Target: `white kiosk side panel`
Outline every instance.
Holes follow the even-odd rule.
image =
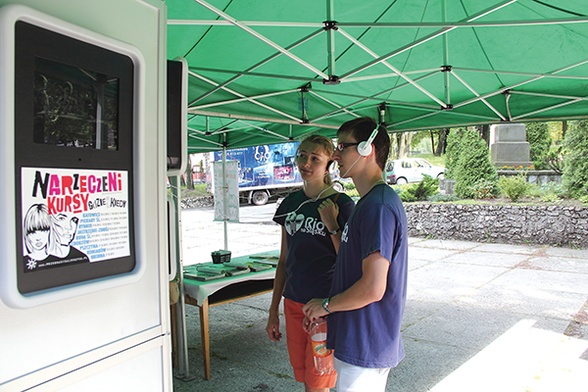
[[[51,389],[103,390],[123,382],[111,379],[118,374],[165,391],[171,388],[165,181],[165,5],[160,0],[57,0],[49,2],[0,0],[0,156],[0,291],[0,318],[2,322],[0,368],[0,390]]]

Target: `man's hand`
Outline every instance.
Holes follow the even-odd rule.
[[[312,322],[320,318],[328,315],[328,312],[322,307],[323,299],[312,299],[303,306],[302,309],[305,314],[305,317]]]
[[[339,225],[338,226],[337,218],[339,213],[339,209],[338,205],[334,203],[330,198],[326,198],[319,206],[318,209],[319,215],[320,213],[321,220],[326,226],[327,230],[331,231],[337,229]]]

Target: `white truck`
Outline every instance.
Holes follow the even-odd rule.
[[[276,144],[262,145],[252,147],[231,149],[226,151],[226,157],[227,161],[233,160],[238,162],[239,174],[239,197],[241,201],[257,205],[264,205],[273,197],[286,195],[295,188],[302,187],[303,183],[295,162],[296,151],[300,142],[288,142]],[[222,150],[213,153],[213,158],[216,163],[222,161]]]

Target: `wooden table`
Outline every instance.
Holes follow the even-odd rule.
[[[210,380],[210,346],[209,323],[208,313],[209,307],[217,305],[224,304],[270,292],[272,291],[275,274],[275,267],[268,270],[207,281],[200,281],[184,276],[183,284],[186,304],[198,306],[200,319],[202,348],[203,348],[204,376],[206,380]],[[279,251],[271,251],[232,259],[231,261],[236,262],[256,261],[260,257],[276,257],[276,262]]]

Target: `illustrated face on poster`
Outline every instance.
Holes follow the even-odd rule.
[[[128,171],[106,170],[83,170],[34,168],[22,167],[23,246],[23,267],[25,273],[80,263],[92,263],[130,256],[129,235]]]

